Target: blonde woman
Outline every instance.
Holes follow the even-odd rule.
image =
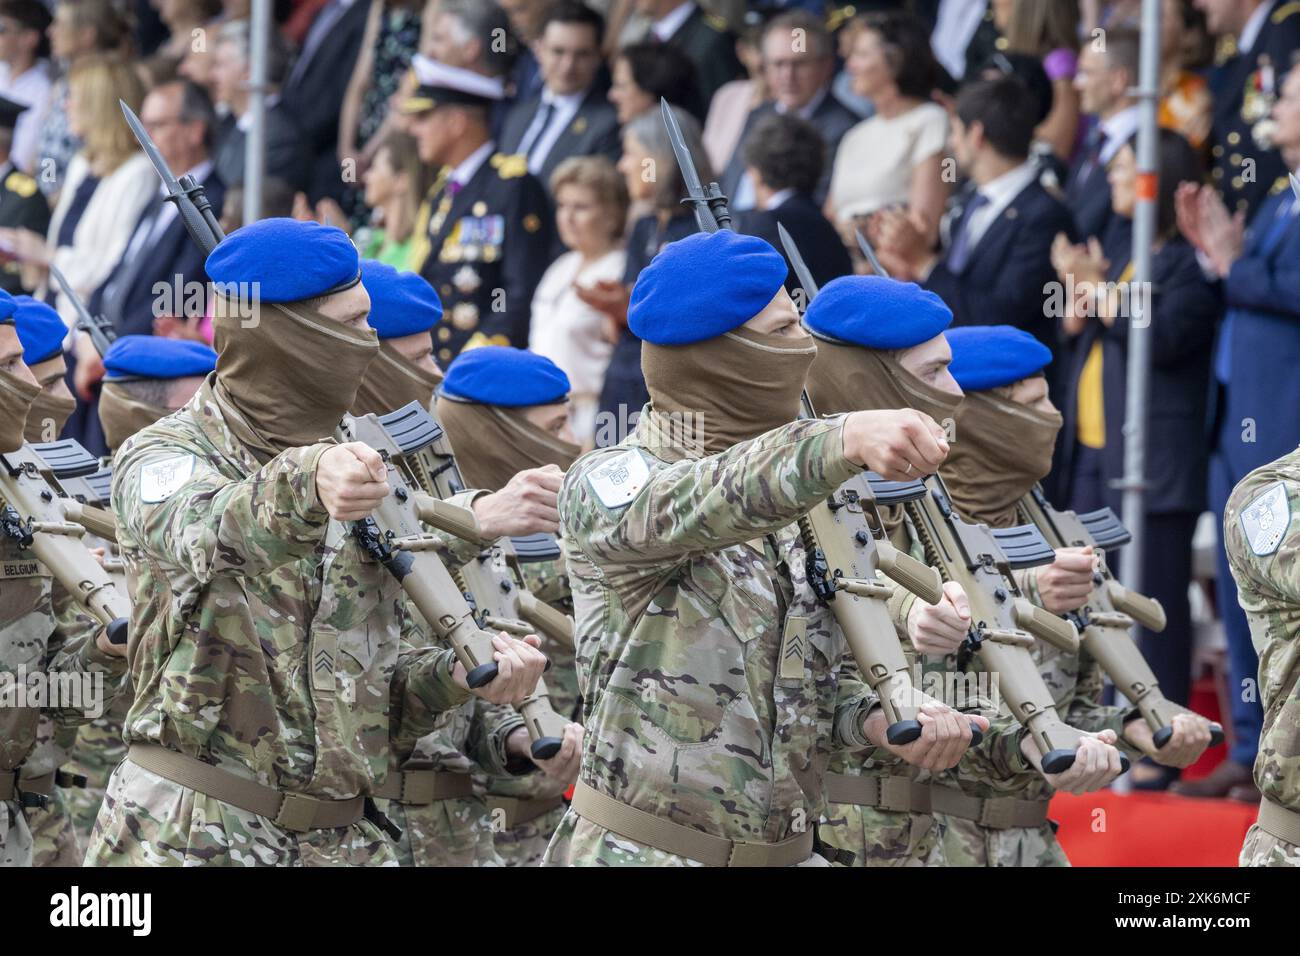
[[[599,281],[620,282],[624,276],[626,256],[621,244],[629,201],[624,178],[605,156],[573,157],[561,163],[550,178],[559,237],[568,250],[549,267],[537,286],[532,303],[529,348],[553,360],[570,378],[571,424],[576,438],[585,447],[593,447],[600,393],[619,330],[612,319],[581,299],[577,293]]]
[[[410,271],[409,258],[416,212],[430,184],[431,170],[420,162],[416,142],[409,134],[393,130],[383,137],[363,177],[365,204],[375,212],[371,225],[357,232],[356,240],[364,258],[376,259],[402,271]]]

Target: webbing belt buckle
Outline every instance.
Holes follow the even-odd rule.
[[[284,793],[278,810],[272,822],[285,829],[296,832],[309,832],[315,816],[316,801],[303,795],[294,793]]]
[[[986,798],[981,801],[980,813],[978,822],[982,826],[993,829],[1008,829],[1013,826],[1015,805],[1012,799]]]

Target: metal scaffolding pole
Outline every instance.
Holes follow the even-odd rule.
[[[1133,283],[1123,301],[1129,302],[1128,364],[1124,450],[1125,470],[1121,484],[1123,521],[1132,536],[1124,557],[1123,574],[1126,586],[1141,592],[1144,554],[1145,482],[1151,356],[1151,287],[1152,251],[1156,228],[1158,172],[1158,109],[1160,68],[1161,0],[1143,0],[1141,11],[1139,84],[1134,94],[1140,111],[1137,138],[1137,193],[1133,227]]]
[[[248,56],[249,68],[249,125],[246,142],[243,206],[243,221],[250,224],[261,218],[262,210],[263,183],[265,174],[266,138],[267,53],[272,20],[272,0],[252,0],[250,19],[250,35]]]

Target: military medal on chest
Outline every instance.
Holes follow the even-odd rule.
[[[1250,123],[1252,139],[1260,149],[1271,149],[1276,124],[1270,115],[1276,99],[1276,80],[1275,71],[1270,57],[1265,54],[1259,57],[1256,70],[1249,78],[1244,91],[1241,113],[1243,119]]]

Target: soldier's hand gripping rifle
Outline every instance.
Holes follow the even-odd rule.
[[[1105,552],[1127,543],[1131,535],[1109,507],[1085,514],[1055,510],[1037,487],[1020,504],[1052,548],[1092,547],[1101,559],[1093,577],[1094,588],[1083,608],[1064,616],[1080,631],[1082,647],[1096,660],[1122,694],[1133,702],[1152,730],[1155,747],[1163,747],[1173,735],[1173,717],[1194,712],[1165,698],[1147,662],[1129,634],[1134,622],[1156,633],[1165,630],[1166,616],[1159,602],[1124,587],[1110,572],[1105,562]],[[1211,745],[1222,743],[1224,736],[1222,726],[1211,722]]]
[[[124,646],[128,641],[128,621],[131,611],[129,600],[119,591],[107,572],[79,539],[87,528],[71,519],[81,511],[82,504],[64,493],[51,465],[28,443],[16,451],[0,455],[0,501],[5,502],[0,512],[0,533],[11,539],[41,562],[79,605],[105,628],[110,643]],[[98,462],[76,445],[92,471],[98,469]]]
[[[923,729],[916,715],[929,698],[913,686],[908,665],[888,610],[889,588],[876,579],[877,569],[931,604],[941,599],[941,582],[934,571],[893,548],[883,538],[883,529],[870,488],[860,477],[848,481],[828,499],[815,505],[798,523],[806,555],[807,577],[819,600],[831,609],[865,681],[877,693],[888,721],[887,740],[898,747],[919,739]],[[713,182],[705,191],[677,122],[666,100],[661,99],[661,110],[688,194],[684,202],[692,205],[701,231],[713,232],[731,225],[725,198]],[[782,239],[810,298],[818,291],[787,235]],[[805,414],[813,416],[806,392],[803,396]],[[978,741],[982,733],[972,724],[973,740]]]
[[[409,598],[436,633],[447,640],[467,672],[467,682],[471,688],[483,687],[497,676],[497,665],[493,659],[492,634],[478,627],[465,598],[437,556],[419,548],[421,536],[427,541],[413,496],[386,453],[393,445],[381,441],[374,449],[385,458],[391,492],[370,518],[352,524],[353,536],[397,578]],[[129,127],[154,166],[193,241],[206,253],[210,253],[224,236],[210,208],[202,186],[190,177],[177,181],[133,111],[124,102],[120,104]],[[376,421],[372,432],[366,421],[348,416],[335,434],[343,441],[378,439],[380,434],[388,438]],[[536,721],[529,721],[530,736],[534,731]]]
[[[962,666],[972,660],[983,671],[997,675],[1000,695],[1006,700],[1013,716],[1032,736],[1041,753],[1044,772],[1059,774],[1072,766],[1083,733],[1062,721],[1032,653],[1035,636],[1067,653],[1078,653],[1079,637],[1073,624],[1031,603],[1021,593],[1012,571],[1050,563],[1056,554],[1032,524],[1002,530],[969,523],[956,514],[942,479],[936,474],[925,479],[928,494],[905,505],[931,564],[940,569],[945,578],[961,583],[970,604],[972,624],[958,658]],[[1128,758],[1121,753],[1121,768],[1128,770]]]

